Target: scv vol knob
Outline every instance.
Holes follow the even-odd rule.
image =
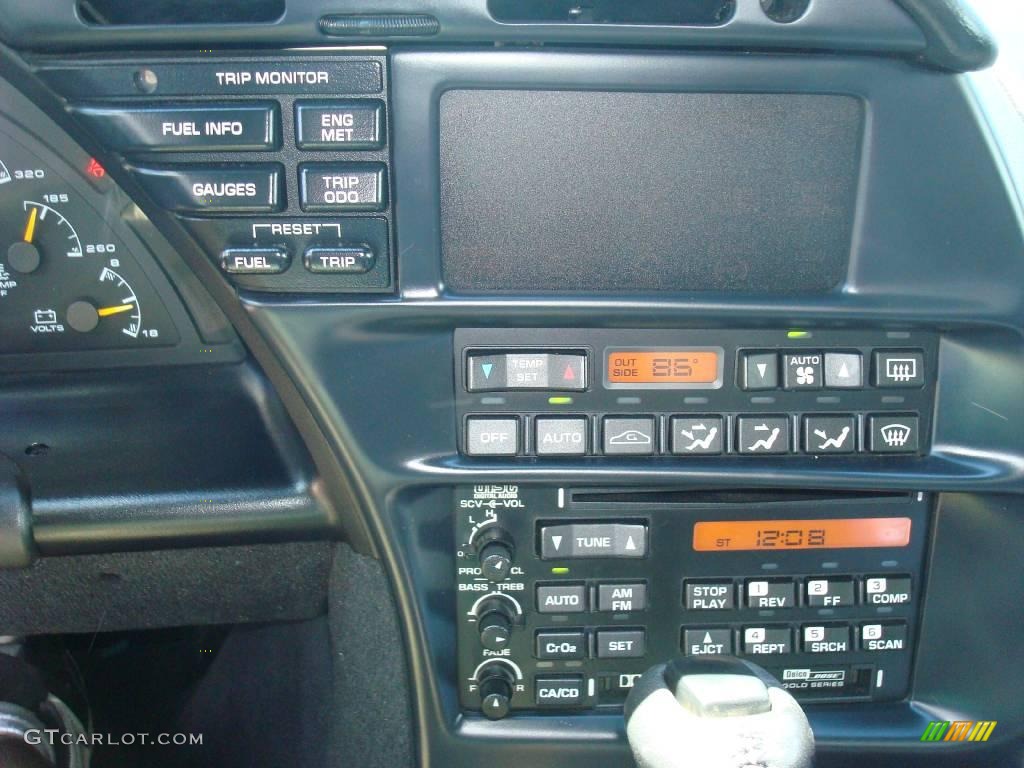
[[[493,720],[504,718],[509,713],[515,676],[511,669],[503,663],[497,662],[485,668],[479,683],[481,710],[486,717]]]
[[[481,546],[478,553],[478,557],[482,573],[489,581],[496,582],[506,580],[510,575],[510,570],[514,560],[514,550],[509,540],[492,539]]]

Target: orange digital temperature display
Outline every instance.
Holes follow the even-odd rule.
[[[607,352],[606,360],[607,383],[613,385],[662,385],[666,386],[691,385],[712,385],[718,383],[721,359],[721,352],[716,349],[620,349]]]
[[[872,518],[809,520],[706,521],[695,523],[692,546],[697,551],[798,550],[809,549],[832,549],[882,547],[905,547],[910,543],[911,519],[906,517]]]

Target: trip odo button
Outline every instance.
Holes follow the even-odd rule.
[[[244,165],[202,166],[185,165],[136,167],[131,170],[158,204],[172,211],[206,213],[273,212],[281,209],[283,202],[281,191],[283,168],[278,164],[248,164]]]
[[[308,211],[378,211],[384,209],[386,202],[386,177],[384,165],[380,163],[341,163],[337,164],[300,164],[300,195],[302,209]]]

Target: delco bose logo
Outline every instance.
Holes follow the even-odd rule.
[[[983,742],[988,740],[997,724],[997,721],[934,721],[929,723],[921,737],[920,741],[925,742],[950,741],[966,741]]]

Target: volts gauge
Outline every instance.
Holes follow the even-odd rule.
[[[0,352],[71,351],[82,349],[112,349],[177,343],[178,335],[163,305],[146,276],[117,233],[120,208],[97,196],[103,214],[92,205],[93,198],[12,138],[0,132]]]

